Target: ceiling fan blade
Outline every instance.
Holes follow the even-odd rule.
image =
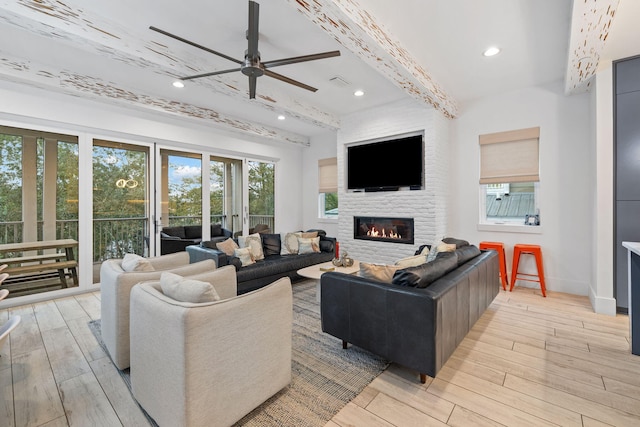
[[[257,78],[255,75],[251,75],[250,77],[249,75],[249,98],[251,99],[255,99]]]
[[[241,71],[241,68],[233,68],[235,69],[230,69],[211,72],[195,75],[179,78],[182,80],[189,80],[198,78],[211,76],[234,72]]]
[[[248,42],[248,46],[247,55],[252,58],[256,58],[259,57],[258,45],[259,31],[259,4],[253,1],[249,1],[249,15],[247,35]]]
[[[313,87],[292,79],[277,73],[265,69],[263,74],[282,81],[299,87],[316,93],[317,89]]]
[[[316,60],[328,58],[338,56],[340,56],[340,51],[335,50],[337,51],[333,51],[315,54],[294,57],[276,60],[262,62],[262,65],[267,68],[285,65],[296,63]]]
[[[224,54],[213,50],[201,45],[178,36],[165,31],[151,25],[149,28],[150,29],[164,35],[195,47],[216,55],[236,63],[241,64],[244,62]]]

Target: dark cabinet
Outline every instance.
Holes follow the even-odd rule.
[[[614,62],[614,75],[615,91],[614,95],[615,109],[615,186],[614,259],[615,295],[618,308],[624,310],[628,309],[627,250],[621,246],[621,241],[640,241],[640,56]]]

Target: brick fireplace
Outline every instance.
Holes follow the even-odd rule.
[[[345,116],[342,120],[338,136],[338,175],[339,209],[338,238],[341,250],[347,251],[350,256],[361,261],[377,263],[392,264],[399,259],[412,255],[420,245],[432,243],[446,234],[448,229],[447,224],[449,184],[448,180],[449,148],[449,121],[437,111],[422,108],[410,100],[404,100]],[[405,134],[418,131],[423,132],[425,145],[424,178],[424,188],[420,190],[413,190],[382,192],[351,192],[346,189],[346,144]],[[411,244],[391,244],[387,241],[358,238],[354,236],[354,217],[391,218],[413,218],[414,224]],[[372,166],[384,173],[384,165]]]

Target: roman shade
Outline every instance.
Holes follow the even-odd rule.
[[[337,178],[337,157],[321,159],[318,162],[318,171],[319,193],[334,193],[338,191]]]
[[[525,182],[539,182],[539,127],[481,135],[479,136],[480,152],[480,184],[491,184]]]

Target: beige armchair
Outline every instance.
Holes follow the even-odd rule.
[[[217,267],[212,259],[189,265],[189,257],[186,251],[147,259],[156,271],[140,271],[125,272],[121,266],[122,259],[111,259],[103,262],[100,271],[101,299],[101,334],[105,345],[114,363],[118,369],[125,369],[129,367],[129,301],[131,289],[139,282],[158,279],[163,271],[170,271],[182,276],[189,276],[213,270]]]
[[[289,278],[280,279],[270,285],[242,295],[225,299],[220,292],[218,279],[212,277],[207,281],[214,286],[223,299],[206,303],[184,303],[171,299],[163,294],[159,282],[147,282],[135,287],[131,295],[131,378],[133,394],[137,401],[160,426],[230,426],[291,382],[292,289]]]

